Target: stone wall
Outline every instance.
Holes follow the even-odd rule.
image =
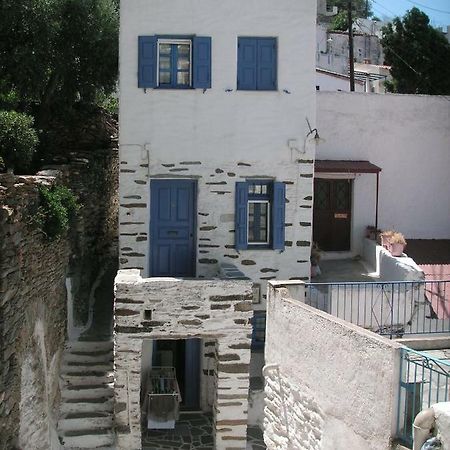
[[[115,422],[119,449],[137,449],[141,447],[140,381],[142,353],[142,340],[147,339],[167,339],[202,338],[213,350],[215,387],[214,418],[215,450],[245,449],[247,421],[251,332],[252,282],[248,280],[186,280],[171,278],[158,278],[142,279],[137,269],[119,271],[115,286]]]
[[[303,449],[345,450],[349,449],[368,450],[391,449],[391,438],[395,431],[401,345],[303,304],[292,297],[292,292],[304,296],[301,285],[285,282],[269,282],[265,357],[267,364],[264,371],[266,382],[265,432],[264,437],[268,450]]]
[[[117,151],[108,147],[98,150],[70,152],[66,155],[64,166],[52,166],[35,176],[0,175],[0,450],[24,446],[29,449],[48,449],[56,436],[54,429],[54,410],[59,398],[58,378],[60,358],[66,334],[67,300],[66,281],[69,276],[75,281],[72,294],[77,324],[87,324],[91,288],[102,266],[115,263],[117,226]],[[79,198],[82,207],[68,235],[53,241],[47,240],[34,221],[39,202],[38,185],[67,184]]]
[[[50,412],[57,400],[58,390],[55,380],[65,334],[66,300],[65,279],[70,253],[70,242],[65,238],[50,243],[33,223],[39,199],[38,185],[54,183],[53,177],[16,177],[8,175],[0,175],[0,312],[0,449],[8,449],[19,446],[33,438],[34,448],[49,449],[50,432],[53,426]],[[29,429],[22,419],[28,420]],[[21,402],[27,412],[20,408]]]

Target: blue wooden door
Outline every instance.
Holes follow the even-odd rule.
[[[195,250],[196,184],[195,180],[152,180],[151,187],[150,250],[150,276],[166,276],[189,277],[195,276]]]

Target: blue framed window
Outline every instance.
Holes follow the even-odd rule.
[[[268,248],[284,250],[285,208],[285,183],[263,180],[247,180],[249,181],[236,183],[235,239],[235,246],[237,250],[241,250],[250,248],[259,249],[266,249]]]
[[[138,88],[152,88],[183,89],[194,88],[206,89],[211,88],[211,38],[198,36],[139,36],[138,41]]]
[[[192,53],[192,40],[178,40],[158,39],[158,77],[157,82],[159,87],[172,88],[187,88],[191,87]]]
[[[238,67],[237,90],[277,90],[277,39],[268,37],[238,37]]]

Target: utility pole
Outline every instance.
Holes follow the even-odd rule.
[[[348,0],[348,16],[349,50],[349,63],[350,87],[350,91],[355,92],[355,85],[354,64],[354,60],[353,37],[353,29],[352,24],[353,26],[352,15],[352,0]]]

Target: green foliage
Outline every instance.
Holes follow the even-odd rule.
[[[50,189],[44,186],[39,188],[40,194],[40,204],[37,215],[37,222],[39,226],[46,235],[48,239],[52,240],[66,233],[69,228],[70,222],[75,216],[80,206],[79,205],[76,198],[69,188],[62,186],[53,186]]]
[[[118,35],[118,0],[1,0],[0,5],[0,77],[0,89],[4,92],[16,92],[21,100],[23,110],[37,104],[40,111],[47,110],[53,105],[58,103],[68,107],[77,102],[93,102],[98,88],[108,93],[114,89],[117,77]]]
[[[417,8],[413,8],[401,18],[395,18],[392,23],[382,29],[383,37],[381,41],[385,55],[385,63],[391,66],[391,73],[394,81],[386,84],[387,89],[392,92],[416,94],[435,94],[450,95],[450,45],[441,32],[435,29],[430,25],[428,16]]]
[[[98,90],[95,103],[100,107],[107,111],[110,115],[117,115],[119,110],[119,101],[118,96],[114,93],[106,94],[104,90]]]
[[[371,16],[372,14],[371,4],[371,0],[352,0],[352,10],[356,17],[364,17],[366,18]],[[333,6],[337,6],[339,13],[346,13],[348,10],[348,0],[328,0],[327,3],[328,8],[332,8]],[[348,27],[344,28],[348,30]]]
[[[348,23],[347,12],[345,11],[341,11],[335,16],[333,18],[331,22],[330,29],[334,31],[344,31],[348,30]]]
[[[31,116],[13,111],[0,111],[0,158],[8,169],[25,170],[29,167],[38,142],[37,132],[33,127],[34,120]]]

